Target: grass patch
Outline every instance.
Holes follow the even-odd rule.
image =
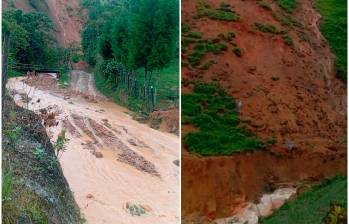
[[[347,223],[345,222],[324,222],[328,217],[328,215],[331,210],[331,205],[337,204],[346,209],[347,205],[347,178],[343,176],[337,176],[333,178],[326,181],[319,185],[314,187],[309,191],[302,194],[295,200],[287,203],[284,205],[270,217],[262,220],[261,224],[278,224],[282,223],[286,224],[301,223]]]
[[[261,8],[271,11],[272,9],[271,5],[267,2],[263,0],[261,1],[259,1],[258,4]]]
[[[234,47],[233,50],[234,54],[239,57],[242,57],[243,52],[241,48],[237,47]]]
[[[317,0],[315,5],[317,9],[323,17],[322,23],[320,28],[322,33],[328,41],[330,45],[331,49],[336,56],[336,66],[340,79],[347,80],[347,0]]]
[[[191,124],[196,127],[199,131],[187,134],[184,138],[185,143],[191,152],[207,156],[214,155],[228,155],[237,152],[249,151],[264,148],[264,143],[240,126],[238,115],[237,106],[232,98],[220,87],[216,84],[210,84],[196,83],[194,86],[194,92],[189,94],[182,94],[182,124]]]
[[[179,94],[179,60],[176,58],[171,62],[169,66],[159,71],[159,80],[156,91],[156,104],[154,109],[158,110],[165,109],[178,104]],[[126,95],[126,90],[122,86],[118,87],[116,91],[113,90],[112,85],[108,80],[105,80],[100,72],[95,72],[95,81],[97,90],[103,94],[111,98],[115,101],[127,107],[131,110],[136,112],[143,111],[143,101],[135,99],[129,96],[125,104],[121,98]],[[144,85],[144,79],[143,70],[141,69],[137,71],[136,70],[138,85]],[[150,85],[155,86],[156,82],[156,76],[151,79]]]
[[[214,64],[216,63],[212,60],[210,60],[210,61],[206,63],[199,67],[199,69],[203,70],[207,70]]]
[[[285,14],[286,15],[282,14],[272,13],[273,17],[283,25],[285,26],[294,27],[302,27],[302,24],[292,17],[292,16]]]
[[[59,85],[62,87],[68,87],[70,82],[70,77],[69,72],[62,72],[58,80]]]
[[[192,31],[188,33],[187,34],[186,36],[190,38],[201,39],[202,37],[202,33],[200,32],[194,31]]]
[[[296,8],[297,4],[297,0],[277,0],[278,5],[284,10],[287,12],[291,12]]]
[[[254,23],[253,26],[253,28],[258,30],[264,33],[279,34],[283,33],[283,31],[281,31],[276,27],[275,26],[270,24]]]
[[[212,19],[220,20],[225,21],[239,21],[241,20],[241,16],[232,10],[230,5],[225,3],[222,3],[219,8],[215,9],[212,9],[210,5],[203,1],[201,1],[197,6],[198,17],[208,17]]]
[[[188,62],[193,66],[198,66],[203,58],[207,53],[219,54],[223,51],[227,49],[227,45],[223,43],[214,43],[210,41],[207,41],[203,43],[199,43],[194,46],[194,49],[192,53],[188,55]]]
[[[292,46],[290,47],[294,46],[293,40],[292,39],[289,35],[285,34],[283,37],[284,42],[289,46]]]

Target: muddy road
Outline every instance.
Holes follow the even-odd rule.
[[[51,141],[55,142],[62,129],[66,130],[66,136],[69,140],[64,151],[59,158],[63,171],[82,213],[89,224],[110,223],[179,223],[179,168],[174,161],[179,160],[179,138],[175,135],[158,131],[135,121],[127,114],[127,110],[106,99],[95,90],[93,75],[80,71],[73,71],[71,75],[71,86],[66,89],[58,88],[55,80],[50,76],[43,74],[33,80],[26,80],[22,78],[13,78],[8,81],[7,87],[17,104],[43,115]],[[24,96],[28,94],[28,101]]]

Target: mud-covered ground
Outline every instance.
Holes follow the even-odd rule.
[[[69,88],[63,89],[58,87],[56,82],[50,75],[42,75],[31,80],[24,80],[20,78],[9,79],[8,86],[17,103],[38,113],[47,121],[47,130],[51,141],[55,141],[62,128],[66,130],[66,136],[69,140],[66,146],[66,150],[60,157],[61,166],[76,200],[87,223],[115,223],[115,219],[120,223],[177,223],[179,219],[179,168],[174,161],[178,160],[179,137],[175,135],[158,131],[137,122],[128,115],[126,110],[109,101],[95,91],[93,84],[93,76],[81,71],[73,71],[71,75],[71,84]],[[23,102],[23,93],[29,94],[29,104]],[[50,116],[45,114],[55,114]]]

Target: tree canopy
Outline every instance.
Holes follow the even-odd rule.
[[[89,64],[94,65],[98,56],[101,56],[103,60],[115,60],[121,63],[129,69],[135,69],[144,68],[145,72],[156,70],[167,66],[176,54],[176,47],[179,39],[178,34],[179,4],[178,0],[140,0],[118,1],[118,5],[115,1],[98,1],[84,0],[83,5],[89,9],[89,20],[82,33],[82,45],[86,60]]]

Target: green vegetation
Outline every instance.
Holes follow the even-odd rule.
[[[2,176],[2,203],[6,203],[6,202],[11,200],[10,196],[11,190],[12,192],[13,180],[13,176],[11,171],[7,170],[8,171],[3,171]]]
[[[242,53],[242,49],[238,47],[234,47],[233,50],[234,54],[239,57],[242,57],[243,51]]]
[[[340,79],[347,80],[347,0],[317,0],[315,5],[317,9],[323,17],[322,23],[320,28],[322,33],[328,41],[331,47],[331,49],[336,56],[336,65],[339,75]]]
[[[282,14],[272,13],[273,17],[283,25],[285,26],[294,27],[302,27],[302,24],[295,19],[290,15],[286,14]]]
[[[236,37],[235,33],[231,31],[227,33],[227,41],[231,41],[232,39]]]
[[[8,58],[9,69],[8,72],[8,77],[18,76],[27,71],[17,70],[16,64],[29,64],[41,67],[52,68],[61,68],[64,70],[68,70],[72,58],[77,56],[79,49],[73,46],[69,46],[68,48],[60,48],[53,37],[53,25],[47,14],[34,12],[26,13],[20,10],[12,9],[3,12],[2,23],[2,33],[10,33],[10,42]]]
[[[193,32],[189,32],[187,35],[187,37],[191,38],[200,39],[202,38],[202,33],[201,32],[197,32],[191,31]]]
[[[296,8],[297,4],[297,0],[277,0],[277,2],[281,8],[287,12],[291,12]]]
[[[203,57],[208,53],[219,54],[223,51],[227,49],[227,45],[223,43],[214,43],[211,41],[206,41],[203,43],[199,43],[194,46],[194,49],[192,53],[188,55],[188,59],[189,63],[193,66],[198,66],[200,63]]]
[[[212,19],[220,20],[225,21],[239,21],[241,20],[241,16],[232,10],[230,5],[228,4],[222,3],[219,8],[215,9],[212,9],[210,5],[203,1],[200,1],[198,5],[197,4],[198,17],[208,17]]]
[[[283,37],[285,43],[290,46],[294,46],[294,44],[292,38],[287,34],[286,33]]]
[[[258,0],[258,5],[263,8],[270,11],[272,10],[271,5],[267,2],[263,0],[259,1]]]
[[[328,222],[328,219],[339,219],[345,212],[347,207],[347,178],[343,176],[337,176],[331,179],[330,179],[302,194],[295,200],[287,203],[283,206],[270,217],[263,220],[261,223],[266,224],[278,224],[283,223],[287,224],[300,223],[346,223],[345,220],[334,222]],[[337,206],[336,211],[333,211],[333,206]]]
[[[281,31],[273,25],[269,24],[255,23],[254,22],[253,28],[254,28],[264,33],[279,34],[284,32],[282,31]]]
[[[56,156],[55,156],[53,147],[41,123],[41,118],[36,114],[16,105],[12,98],[5,93],[2,122],[2,130],[4,134],[2,137],[2,223],[6,224],[23,223],[33,223],[37,224],[60,223],[80,223],[80,215],[78,207],[75,203],[73,196],[66,182]]]
[[[210,60],[210,61],[206,63],[199,67],[199,69],[203,70],[207,70],[214,64],[216,63],[212,60]]]
[[[142,96],[145,99],[139,99],[139,88],[131,94],[128,87],[125,83],[116,81],[121,75],[134,73],[137,81],[137,86],[148,90],[154,88],[156,92],[156,106],[163,105],[162,99],[170,97],[171,99],[177,95],[172,93],[180,88],[178,88],[179,83],[172,82],[178,79],[179,74],[173,72],[175,67],[179,67],[179,62],[177,59],[179,55],[178,40],[179,42],[178,21],[179,13],[178,9],[179,4],[178,0],[144,0],[126,1],[116,4],[112,1],[97,1],[83,0],[82,5],[89,10],[89,18],[83,29],[82,36],[82,46],[85,60],[94,68],[96,75],[96,82],[97,88],[105,94],[112,97],[127,106],[133,110],[148,112],[154,108],[149,109],[150,96],[146,90]],[[190,39],[200,39],[202,34],[198,32],[190,32],[188,35]],[[163,83],[170,83],[174,86],[170,87]],[[168,75],[175,76],[170,78]],[[171,69],[171,73],[167,72]]]
[[[151,79],[149,85],[155,85],[157,81],[157,100],[156,109],[165,109],[171,106],[178,104],[179,94],[179,63],[178,59],[173,59],[169,66],[158,71],[158,75],[156,76],[161,76],[161,79]],[[119,88],[113,88],[111,80],[101,76],[107,72],[96,72],[95,80],[96,84],[96,87],[100,92],[116,101],[117,102],[126,106],[130,109],[134,111],[142,111],[142,102],[135,99],[129,98],[127,102],[124,102],[122,98],[125,90],[121,85]],[[140,75],[139,74],[138,79],[139,85],[144,85],[144,76]],[[138,72],[141,73],[140,69]]]
[[[232,98],[228,96],[224,90],[216,84],[210,84],[196,83],[194,86],[194,92],[182,94],[182,125],[190,124],[199,130],[190,133],[183,137],[185,142],[191,152],[207,156],[212,155],[229,155],[235,152],[249,151],[264,148],[264,143],[260,140],[241,127],[238,117],[238,110],[237,106]]]

